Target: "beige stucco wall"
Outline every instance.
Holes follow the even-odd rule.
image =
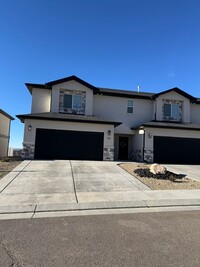
[[[10,126],[10,119],[4,115],[2,114],[0,114],[0,123],[1,121],[0,126],[0,158],[7,156],[9,140],[10,136],[9,138],[10,132],[9,134]]]
[[[7,136],[9,135],[10,119],[4,115],[0,113],[0,135],[3,135]]]
[[[143,161],[143,148],[144,136],[143,134],[139,134],[139,130],[137,130],[135,135],[131,138],[133,138],[132,145],[132,156],[134,160],[139,161]]]
[[[8,156],[7,155],[8,150],[9,138],[1,137],[0,135],[0,158]]]
[[[163,104],[163,100],[172,100],[183,101],[183,108],[182,119],[184,123],[189,123],[190,121],[190,101],[186,98],[179,94],[173,91],[170,92],[165,94],[160,95],[156,100],[156,120],[161,121],[163,120],[162,108]]]
[[[200,105],[198,104],[191,104],[191,109],[190,113],[191,119],[191,123],[198,123],[196,124],[200,123]]]
[[[52,88],[52,112],[59,112],[59,99],[60,89],[65,89],[75,91],[73,90],[86,92],[86,100],[85,115],[93,115],[93,90],[92,90],[81,84],[77,82],[72,80],[72,81],[65,82],[57,85],[54,85]]]
[[[32,91],[32,102],[31,113],[37,113],[46,112],[50,112],[51,98],[51,90],[41,89],[37,88],[33,88]]]
[[[127,113],[127,102],[129,98],[125,98],[108,96],[98,95],[94,95],[94,115],[108,119],[114,121],[123,122],[123,124],[115,128],[115,134],[132,134],[136,133],[130,128],[137,127],[145,122],[151,121],[153,118],[153,101],[149,100],[137,99],[132,99],[134,107],[133,108],[133,113]]]

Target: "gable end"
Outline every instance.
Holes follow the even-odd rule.
[[[165,91],[163,91],[161,92],[153,95],[152,98],[154,100],[160,96],[160,95],[168,93],[173,91],[179,94],[188,99],[192,102],[195,102],[196,100],[196,98],[182,90],[176,87]]]

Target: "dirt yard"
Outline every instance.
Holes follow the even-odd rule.
[[[0,180],[11,171],[23,161],[16,160],[18,161],[15,160],[13,161],[14,160],[10,160],[8,161],[0,161]]]
[[[154,178],[150,178],[140,177],[135,173],[134,172],[135,169],[140,168],[146,168],[150,167],[150,165],[141,163],[121,163],[123,164],[119,164],[119,166],[135,177],[143,183],[149,187],[153,190],[169,190],[188,189],[200,189],[200,182],[193,180],[188,177],[181,179],[177,180],[174,182],[167,180],[163,180]]]

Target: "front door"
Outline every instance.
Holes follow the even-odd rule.
[[[119,160],[128,160],[128,137],[119,137],[119,154],[118,156]]]

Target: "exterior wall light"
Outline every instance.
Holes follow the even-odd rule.
[[[148,138],[152,138],[152,134],[150,133],[148,133]]]
[[[108,133],[107,133],[109,137],[111,134],[111,130],[108,130]]]
[[[32,130],[32,126],[30,124],[28,127],[28,131],[31,131]]]
[[[139,134],[143,135],[144,133],[144,129],[140,129],[139,132]]]

